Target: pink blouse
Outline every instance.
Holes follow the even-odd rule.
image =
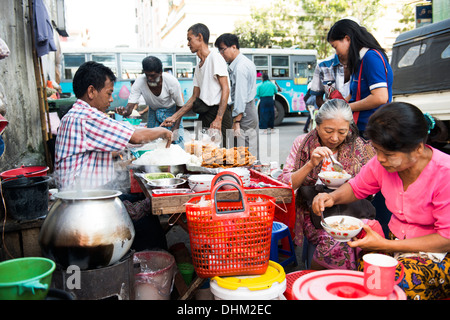
[[[357,198],[362,199],[381,190],[386,200],[386,206],[393,213],[388,227],[397,238],[401,239],[418,237],[430,234],[437,233],[446,238],[450,238],[450,156],[438,150],[428,146],[433,152],[432,158],[414,183],[409,186],[407,191],[403,191],[403,184],[397,172],[391,173],[383,168],[375,156],[361,170],[359,174],[349,181],[354,193]]]

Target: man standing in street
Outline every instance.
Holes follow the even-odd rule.
[[[253,62],[240,52],[239,40],[237,36],[226,32],[217,38],[215,45],[225,60],[229,65],[228,69],[230,74],[231,90],[231,100],[233,105],[232,112],[234,134],[237,138],[238,145],[242,145],[250,147],[254,149],[258,144],[257,138],[258,136],[258,113],[255,105],[256,85],[256,68]],[[257,154],[257,149],[255,149],[251,154]]]
[[[187,34],[188,46],[192,53],[196,53],[200,60],[199,64],[195,68],[193,83],[194,87],[192,96],[184,105],[181,109],[163,122],[161,126],[172,126],[179,118],[183,116],[191,109],[198,114],[204,128],[217,129],[222,135],[222,145],[226,147],[226,130],[232,128],[231,108],[227,105],[231,102],[230,95],[230,89],[228,69],[225,61],[221,55],[215,51],[211,51],[208,46],[210,32],[206,25],[198,23],[190,27]]]
[[[134,108],[138,105],[140,97],[143,97],[148,108],[148,117],[146,120],[148,128],[159,127],[164,121],[168,117],[174,114],[184,103],[180,84],[174,76],[166,72],[163,72],[163,65],[160,59],[154,56],[148,56],[142,60],[143,74],[138,76],[131,88],[131,93],[128,99],[128,103],[125,108],[121,107],[116,108],[116,112],[125,116],[129,116]],[[173,143],[183,143],[183,126],[180,118],[173,126],[168,128],[173,132],[179,129],[177,137]]]

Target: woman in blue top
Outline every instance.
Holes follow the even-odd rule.
[[[350,87],[350,96],[346,98],[352,109],[361,136],[364,136],[364,132],[370,116],[381,106],[392,101],[392,93],[393,73],[388,61],[385,51],[371,33],[354,21],[349,19],[342,19],[334,24],[329,31],[327,36],[327,40],[336,51],[340,61],[347,61],[347,67],[351,71],[352,77]],[[359,91],[357,85],[360,84]]]

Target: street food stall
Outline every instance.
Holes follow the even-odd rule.
[[[238,160],[228,167],[226,160],[217,165],[205,166],[206,162],[193,164],[189,163],[178,164],[137,161],[133,161],[130,166],[130,182],[132,192],[143,192],[147,198],[151,199],[152,215],[175,215],[170,221],[179,221],[179,216],[186,212],[185,204],[195,196],[209,194],[211,187],[210,183],[215,175],[225,173],[237,173],[243,181],[245,192],[249,194],[259,194],[271,196],[276,199],[275,219],[286,224],[292,231],[295,220],[295,201],[294,192],[291,187],[271,177],[269,172],[263,173],[256,170],[253,161],[251,165],[240,165]],[[155,176],[149,178],[149,174],[153,174],[159,172],[171,173],[174,178],[179,177],[181,183],[174,187],[170,185],[155,185],[155,181],[160,180],[163,176],[159,177]],[[236,190],[221,190],[220,197],[224,199],[231,199],[235,196]],[[156,150],[148,150],[148,158],[157,158]],[[209,157],[211,152],[207,149],[203,156]],[[221,153],[226,155],[230,156],[230,151],[225,150]],[[238,148],[231,148],[235,153],[239,153]],[[187,146],[185,150],[190,150],[191,146]],[[172,159],[180,159],[176,157],[168,157]],[[164,179],[169,183],[175,182]],[[131,153],[137,154],[136,150]]]
[[[266,196],[274,200],[274,213],[272,219],[282,222],[287,225],[292,233],[295,220],[295,208],[294,193],[291,187],[272,178],[269,171],[263,173],[255,169],[255,160],[246,148],[201,148],[201,154],[195,152],[191,144],[187,144],[185,150],[173,145],[170,149],[157,149],[138,154],[141,150],[131,149],[131,153],[135,155],[137,159],[130,164],[130,181],[131,189],[135,192],[143,192],[146,197],[151,200],[151,211],[153,215],[169,215],[169,228],[176,223],[186,231],[190,232],[186,215],[186,205],[195,198],[210,197],[212,188],[221,180],[230,180],[239,184],[247,196],[258,196],[262,198]],[[175,285],[183,300],[194,293],[204,281],[203,277],[197,277],[189,286],[185,286],[183,282],[175,280]],[[217,192],[217,199],[221,201],[233,201],[238,195],[239,190],[225,186]],[[200,154],[201,162],[195,159],[195,154]],[[232,158],[233,166],[226,162]],[[186,161],[180,164],[176,162],[183,162],[183,156]],[[282,246],[289,245],[283,241]],[[144,149],[153,147],[148,145]],[[217,163],[211,159],[216,159]]]

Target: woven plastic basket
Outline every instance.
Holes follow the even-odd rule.
[[[204,278],[220,276],[264,274],[268,266],[270,255],[271,236],[275,204],[275,197],[263,195],[246,195],[240,185],[231,181],[222,181],[212,187],[211,194],[192,198],[186,205],[186,211],[192,257],[195,270],[198,276]],[[228,185],[237,189],[240,198],[234,200],[217,200],[218,190]]]

